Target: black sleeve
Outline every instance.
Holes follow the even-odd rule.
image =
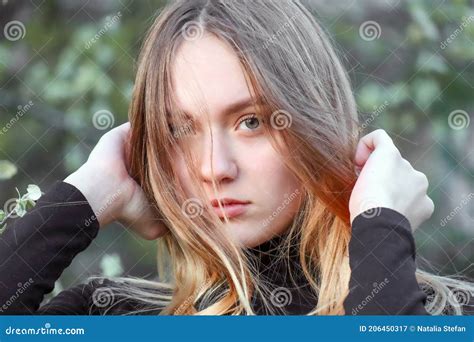
[[[415,276],[416,265],[415,260],[415,244],[410,224],[407,218],[395,210],[379,207],[361,213],[352,222],[352,234],[349,246],[349,260],[351,271],[351,277],[349,285],[350,292],[344,303],[345,315],[429,315],[424,306],[427,296],[419,286]]]
[[[92,209],[83,194],[76,187],[58,180],[37,202],[36,206],[23,217],[7,221],[7,229],[0,236],[0,314],[63,314],[67,313],[88,314],[87,309],[91,288],[91,284],[84,284],[62,292],[51,300],[47,306],[39,307],[45,295],[53,290],[55,282],[70,264],[75,256],[88,247],[98,233],[99,225]]]

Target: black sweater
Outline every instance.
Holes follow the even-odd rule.
[[[11,220],[7,228],[0,237],[0,314],[77,314],[81,315],[96,314],[127,314],[137,309],[138,304],[128,300],[97,305],[98,291],[113,285],[112,280],[92,281],[66,289],[40,307],[44,295],[52,291],[56,281],[78,253],[86,249],[99,232],[98,220],[93,220],[94,212],[81,192],[69,183],[57,181],[38,201],[36,206],[22,218]],[[409,222],[403,215],[391,209],[379,207],[377,215],[361,214],[354,219],[349,250],[350,265],[352,272],[349,286],[350,292],[343,304],[347,315],[379,314],[406,315],[410,314],[427,315],[424,305],[428,296],[419,286],[415,277],[415,245]],[[273,302],[277,309],[283,308],[286,314],[307,314],[315,305],[318,295],[312,293],[309,286],[297,271],[291,271],[295,284],[289,280],[289,272],[282,263],[272,263],[272,252],[282,237],[276,237],[253,249],[262,259],[261,275],[275,287]],[[258,297],[254,297],[255,311],[259,314],[268,314]],[[146,314],[160,314],[159,309],[146,312]],[[292,255],[291,259],[297,267],[297,257]]]

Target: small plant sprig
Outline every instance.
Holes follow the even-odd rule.
[[[4,210],[0,210],[0,234],[3,233],[7,226],[6,222],[8,218],[15,214],[22,218],[26,214],[29,209],[33,208],[36,204],[36,202],[43,194],[38,186],[33,184],[29,184],[27,188],[27,193],[22,196],[16,187],[15,188],[18,194],[18,199],[15,200],[16,204],[14,208],[8,214]]]

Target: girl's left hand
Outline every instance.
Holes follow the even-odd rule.
[[[380,207],[390,208],[404,215],[409,221],[414,232],[423,222],[430,218],[434,210],[434,202],[427,196],[428,184],[427,177],[422,173],[414,169],[410,163],[402,157],[389,135],[383,129],[378,129],[361,138],[358,144],[355,156],[356,168],[361,170],[357,181],[352,191],[349,203],[350,218],[351,223],[356,216],[369,209]],[[367,215],[377,214],[376,209],[374,213],[368,213]]]

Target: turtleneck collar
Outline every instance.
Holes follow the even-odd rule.
[[[255,247],[247,249],[248,253],[253,256],[252,260],[256,261],[258,283],[264,282],[270,292],[265,292],[266,302],[270,309],[264,305],[260,294],[255,291],[252,300],[252,306],[256,315],[305,315],[315,308],[318,298],[304,276],[299,262],[298,249],[298,243],[292,244],[290,250],[289,257],[278,258],[287,236],[286,232],[284,235],[275,236],[259,245]],[[199,300],[197,307],[201,304]]]
[[[282,249],[287,247],[284,245],[288,232],[280,235],[275,236],[259,245],[248,249],[249,253],[254,256],[257,263],[257,268],[259,275],[259,282],[264,282],[268,285],[271,292],[270,296],[267,300],[268,304],[273,308],[276,314],[304,315],[311,311],[317,304],[317,297],[312,290],[303,273],[299,259],[298,251],[299,247],[297,242],[292,242],[289,253],[285,252],[283,257],[279,259]],[[262,315],[270,314],[267,308],[264,307],[260,296],[254,296],[254,309],[257,314]]]

